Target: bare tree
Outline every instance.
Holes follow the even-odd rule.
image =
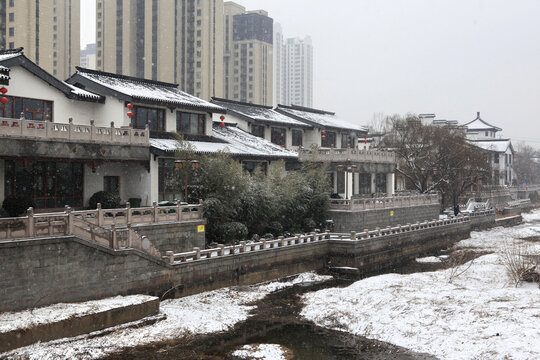
[[[535,162],[535,158],[540,157],[540,153],[532,147],[521,142],[518,147],[518,151],[516,154],[513,166],[516,173],[518,184],[536,184],[540,183],[540,163]]]
[[[427,125],[423,125],[417,116],[409,114],[404,118],[397,116],[392,117],[392,135],[386,138],[387,145],[395,150],[398,160],[398,167],[396,171],[404,177],[409,188],[425,193],[433,191],[439,191],[443,198],[443,205],[456,204],[457,200],[462,193],[468,190],[472,185],[487,181],[490,171],[487,152],[473,146],[467,142],[464,131],[458,127]]]

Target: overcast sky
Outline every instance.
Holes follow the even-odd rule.
[[[314,48],[314,107],[335,112],[339,116],[352,122],[368,125],[375,114],[435,113],[438,119],[458,120],[461,124],[473,120],[480,110],[482,119],[503,129],[503,136],[512,138],[514,146],[523,141],[540,149],[540,0],[266,0],[237,0],[249,10],[263,9],[268,11],[270,17],[281,24],[286,37],[297,37],[311,36]],[[81,0],[82,17],[81,45],[94,41],[95,0]]]

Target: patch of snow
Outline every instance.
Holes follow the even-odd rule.
[[[120,77],[99,72],[84,70],[77,70],[77,74],[90,80],[97,84],[104,86],[115,91],[133,97],[131,98],[147,101],[175,104],[181,106],[192,106],[211,111],[220,112],[226,111],[219,106],[184,92],[178,89],[178,85],[129,77]]]
[[[111,309],[144,303],[156,297],[145,295],[132,295],[130,296],[120,296],[78,303],[59,303],[49,306],[16,312],[10,312],[0,313],[0,332],[7,332],[18,329],[27,329],[39,325],[48,323],[57,322],[73,317],[77,317],[89,314],[107,311]]]
[[[243,359],[251,359],[274,360],[286,360],[286,352],[280,345],[276,344],[257,344],[255,345],[245,345],[240,349],[233,352],[232,355],[239,357]]]
[[[471,233],[471,238],[461,241],[456,245],[457,249],[467,248],[476,251],[493,251],[494,253],[480,257],[467,264],[459,266],[458,272],[452,269],[404,275],[396,274],[386,274],[358,281],[346,288],[331,288],[304,295],[305,307],[300,314],[319,325],[348,332],[391,343],[419,352],[429,353],[445,359],[540,359],[540,290],[537,284],[524,284],[517,288],[511,286],[500,254],[508,246],[523,243],[520,238],[536,232],[530,223],[511,228],[495,228],[487,231]],[[540,210],[527,217],[527,222],[540,221]],[[535,252],[540,252],[540,244],[531,244]],[[454,276],[462,270],[466,270],[460,276]]]
[[[189,334],[203,334],[227,330],[237,323],[246,319],[254,308],[253,302],[257,301],[272,292],[304,282],[323,281],[330,277],[310,273],[300,273],[297,277],[285,282],[270,282],[258,284],[251,286],[226,288],[177,299],[163,301],[160,305],[160,312],[166,315],[166,319],[147,326],[132,328],[127,328],[123,326],[112,328],[112,332],[106,335],[92,338],[86,335],[75,338],[62,339],[44,343],[38,343],[6,353],[0,355],[15,359],[29,359],[44,360],[65,358],[90,359],[96,359],[125,348],[161,341],[181,338]]]
[[[511,141],[507,139],[500,139],[498,140],[469,140],[472,144],[485,150],[497,152],[502,153],[500,152],[505,152],[511,145]]]
[[[220,127],[212,129],[214,137],[224,142],[213,142],[191,141],[190,142],[197,153],[216,153],[220,151],[225,151],[233,155],[245,155],[255,157],[297,158],[298,154],[281,146],[274,144],[269,141],[255,136],[235,127],[226,126],[222,128]],[[150,138],[150,144],[151,146],[164,151],[177,151],[179,143],[173,139],[158,139]]]
[[[442,259],[438,257],[433,256],[429,256],[429,257],[420,258],[416,258],[416,262],[421,263],[437,263],[442,261]]]
[[[76,94],[78,96],[85,98],[90,98],[94,99],[99,100],[102,98],[101,96],[85,90],[77,87],[68,83],[65,82],[63,83],[72,89],[72,93]]]

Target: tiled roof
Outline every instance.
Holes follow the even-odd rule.
[[[468,131],[474,131],[476,130],[481,131],[492,130],[497,131],[501,131],[502,129],[492,125],[488,123],[480,118],[480,114],[478,111],[477,116],[477,118],[463,125],[467,127]]]
[[[77,73],[72,76],[67,82],[74,84],[81,83],[86,88],[98,92],[104,88],[109,90],[111,94],[121,94],[125,97],[129,97],[135,101],[139,101],[155,103],[177,107],[192,108],[197,110],[213,112],[226,112],[223,108],[179,90],[177,84],[168,83],[138,78],[91,70],[77,67]]]
[[[236,127],[229,126],[223,127],[215,127],[213,130],[214,137],[225,142],[212,142],[190,141],[196,152],[201,154],[216,153],[220,151],[225,151],[235,156],[239,156],[257,158],[281,158],[298,159],[297,153],[286,149],[261,138],[252,135]],[[151,138],[150,143],[151,147],[168,152],[174,152],[178,146],[178,141],[171,139],[157,139]]]
[[[298,120],[306,122],[307,124],[330,128],[335,128],[354,131],[367,132],[367,128],[366,127],[348,122],[337,117],[335,113],[319,110],[295,106],[289,106],[279,105],[276,109],[279,112],[286,115],[291,116]]]
[[[256,122],[257,121],[272,124],[272,123],[281,125],[301,127],[306,128],[311,128],[311,126],[303,122],[296,120],[291,117],[278,112],[274,110],[269,106],[257,105],[217,98],[213,98],[211,102],[225,108],[226,108],[229,113],[233,113],[242,117]]]

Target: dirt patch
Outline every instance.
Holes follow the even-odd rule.
[[[519,239],[526,241],[531,242],[540,242],[540,235],[536,235],[536,236],[523,237]]]

